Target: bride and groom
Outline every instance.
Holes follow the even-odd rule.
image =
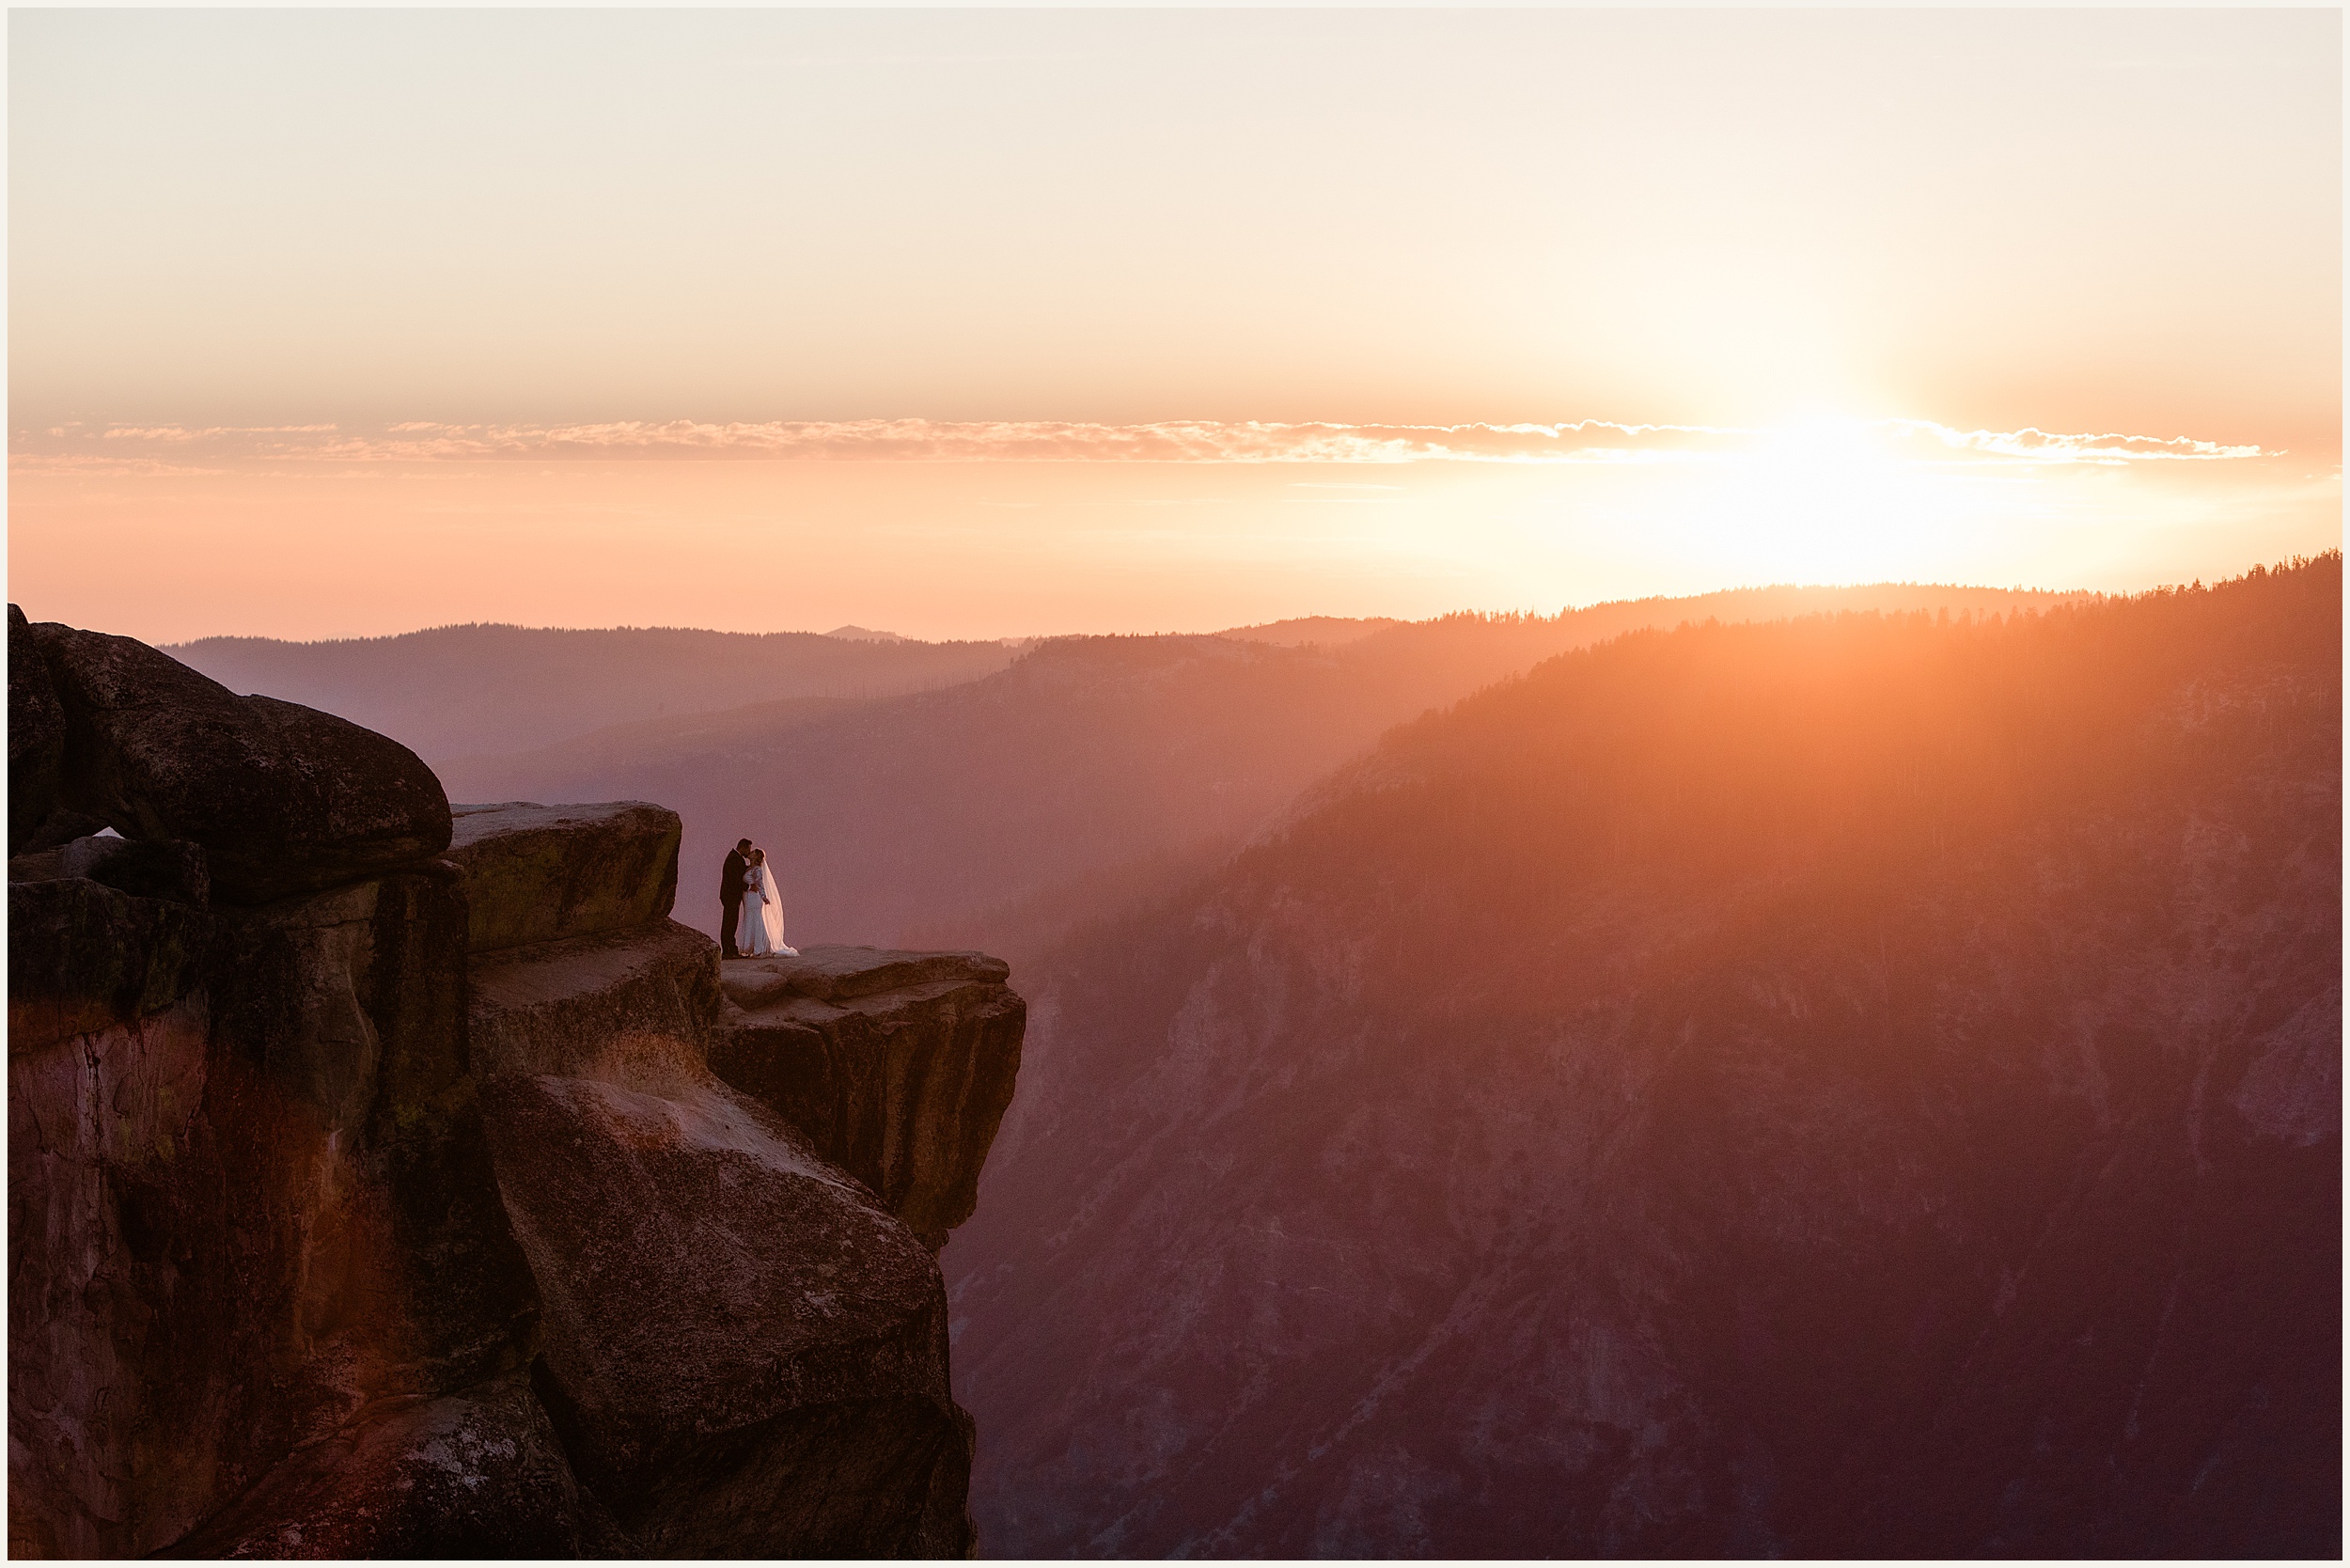
[[[722,959],[796,954],[798,950],[784,943],[784,919],[779,893],[764,850],[754,847],[751,840],[743,838],[726,857],[722,873]]]

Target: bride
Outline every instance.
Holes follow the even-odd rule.
[[[773,872],[763,849],[753,849],[744,880],[745,889],[736,939],[737,949],[745,957],[798,954],[796,949],[784,943],[784,917]]]

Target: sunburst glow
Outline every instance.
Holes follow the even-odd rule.
[[[2113,589],[2220,574],[2340,542],[2340,22],[2331,13],[1405,11],[92,11],[32,8],[11,22],[9,569],[26,608],[167,639],[226,632],[346,635],[455,619],[886,627],[931,636],[1215,627],[1304,613],[1415,616],[1791,580],[1953,579]]]

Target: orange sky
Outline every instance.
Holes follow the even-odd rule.
[[[1777,581],[1912,576],[2117,588],[2227,571],[2340,542],[2341,39],[2332,12],[26,12],[10,15],[10,594],[33,613],[149,636],[370,634],[457,619],[818,629],[850,620],[928,635],[1201,628],[1308,613],[1420,615]]]

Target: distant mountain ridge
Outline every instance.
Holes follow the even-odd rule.
[[[1238,639],[1289,646],[1315,643],[1335,647],[1406,623],[1388,618],[1352,619],[1317,616],[1292,619],[1256,625],[1226,629],[1216,635]]]
[[[1316,778],[1374,741],[1382,731],[1565,651],[1644,626],[1891,603],[1981,615],[2047,607],[2061,595],[1902,586],[1894,588],[1765,589],[1597,605],[1551,617],[1461,615],[1389,626],[1362,636],[1272,642],[1229,635],[1051,638],[983,679],[931,692],[853,703],[804,698],[677,717],[640,719],[526,751],[435,760],[453,799],[662,799],[684,815],[687,879],[678,918],[706,925],[716,917],[694,893],[697,874],[740,836],[751,836],[776,856],[793,932],[811,940],[985,947],[1020,964],[1074,923],[1107,913],[1228,854]]]
[[[986,679],[933,692],[840,705],[805,699],[610,729],[521,755],[454,760],[439,771],[458,799],[657,798],[674,802],[686,820],[687,889],[678,917],[707,923],[689,869],[715,860],[738,835],[753,837],[777,859],[794,939],[885,942],[917,925],[951,945],[940,929],[980,910],[1213,840],[1227,847],[1302,786],[1392,723],[1542,657],[1563,634],[1552,623],[1461,619],[1328,650],[1283,647],[1214,636],[1053,638]]]
[[[737,634],[676,628],[539,629],[499,624],[466,624],[381,637],[306,643],[220,636],[170,647],[164,651],[235,691],[262,693],[327,711],[399,739],[436,766],[454,758],[546,745],[617,723],[730,708],[786,698],[880,698],[959,683],[1003,668],[1017,651],[999,643],[864,641],[813,633]]]
[[[717,713],[788,698],[877,698],[956,685],[1000,670],[1045,638],[928,642],[851,625],[826,632],[728,633],[673,627],[532,628],[502,623],[465,623],[391,635],[304,642],[244,636],[206,637],[164,648],[172,655],[240,693],[260,693],[319,708],[400,740],[431,763],[528,750],[634,721]],[[1637,602],[1740,619],[1791,612],[1772,604],[1842,602],[1893,607],[1897,601],[2003,609],[2058,602],[2063,594],[1898,586],[1847,589],[1744,589],[1684,600]],[[1216,634],[1243,641],[1337,647],[1407,623],[1313,616]],[[1562,614],[1584,617],[1618,608],[1603,605]]]

